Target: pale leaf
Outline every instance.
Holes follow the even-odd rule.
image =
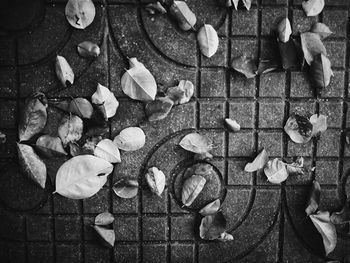
[[[268,161],[264,169],[264,172],[268,179],[268,181],[274,184],[279,184],[284,181],[288,178],[288,173],[286,169],[286,165],[281,161],[279,159],[275,158],[275,159]]]
[[[114,144],[112,140],[108,139],[103,139],[97,144],[94,150],[94,155],[103,159],[111,163],[119,163],[121,162],[120,153],[118,147]]]
[[[58,137],[56,137],[48,135],[42,135],[37,139],[36,144],[35,146],[38,151],[47,157],[58,157],[67,155],[67,152],[64,150],[61,139]]]
[[[278,35],[279,40],[284,43],[288,42],[292,33],[292,31],[289,19],[287,18],[285,18],[281,20],[281,21],[278,25],[277,29]]]
[[[183,184],[182,189],[182,203],[186,206],[190,206],[200,193],[203,189],[206,182],[205,178],[199,175],[192,175],[192,176],[186,179]]]
[[[148,171],[145,176],[146,178],[147,183],[150,188],[151,191],[159,196],[161,196],[163,192],[165,187],[165,183],[166,179],[164,174],[162,171],[155,167],[152,167],[148,169]]]
[[[177,21],[179,26],[182,30],[187,31],[193,28],[196,23],[197,20],[195,14],[191,11],[186,2],[182,1],[173,1],[172,5],[170,7],[170,12],[172,15]]]
[[[98,214],[95,218],[94,224],[97,225],[108,225],[113,223],[114,221],[114,217],[111,213],[107,212],[103,212],[103,213]]]
[[[100,53],[100,49],[98,45],[89,41],[85,41],[78,44],[77,49],[80,56],[87,58],[91,58],[98,57]]]
[[[329,28],[328,26],[323,23],[319,22],[315,23],[314,23],[311,28],[310,31],[319,35],[321,39],[322,40],[326,38],[332,34],[333,33]]]
[[[74,81],[74,75],[73,71],[67,61],[63,56],[57,56],[56,58],[56,62],[55,66],[56,74],[61,83],[64,87],[67,87],[67,83],[70,85],[72,85]]]
[[[267,152],[264,148],[256,157],[253,161],[252,163],[247,163],[244,169],[247,172],[253,172],[258,170],[264,168],[264,167],[268,161],[269,157]]]
[[[174,105],[181,104],[183,104],[189,102],[194,93],[194,86],[192,82],[187,80],[181,80],[177,86],[172,87],[167,90],[166,95],[169,98],[174,102]]]
[[[237,123],[238,122],[229,118],[225,118],[225,122],[226,124],[232,131],[236,132],[240,130],[241,128],[241,126]]]
[[[154,100],[155,101],[148,102],[146,106],[145,107],[145,112],[148,117],[148,120],[152,122],[152,121],[156,121],[164,119],[170,112],[174,104],[174,103],[170,98],[166,97],[159,97]]]
[[[78,29],[84,29],[92,23],[94,19],[95,15],[95,7],[92,0],[69,0],[66,5],[65,10],[65,14],[67,19],[71,26]]]
[[[66,146],[69,142],[73,142],[78,140],[81,138],[83,130],[83,121],[77,116],[73,115],[69,115],[63,117],[58,128],[58,134],[61,139],[64,146]]]
[[[311,123],[309,119],[303,116],[296,114],[293,113],[288,119],[284,127],[285,132],[287,133],[293,142],[298,143],[306,143],[311,140],[313,126]]]
[[[310,32],[300,33],[301,40],[301,44],[304,55],[305,61],[310,65],[316,55],[321,54],[322,54],[327,57],[327,52],[325,47],[320,38],[320,34]]]
[[[219,43],[219,39],[216,31],[212,26],[208,24],[204,24],[199,30],[197,35],[197,39],[199,44],[200,49],[203,55],[209,58],[215,54],[218,48]]]
[[[328,116],[315,114],[310,117],[310,121],[313,126],[312,132],[312,136],[317,136],[326,131],[327,129],[327,117]]]
[[[316,16],[321,13],[325,5],[324,0],[308,0],[302,2],[302,6],[307,16]]]
[[[138,192],[138,189],[139,185],[137,181],[133,179],[130,179],[122,178],[113,185],[113,190],[117,196],[127,199],[132,198],[136,196]]]
[[[115,233],[113,229],[108,229],[103,227],[97,226],[92,226],[100,237],[108,247],[113,247],[115,242]]]
[[[222,212],[218,212],[218,213],[212,215],[208,215],[202,218],[202,219],[199,230],[201,238],[207,240],[212,240],[217,239],[221,237],[221,234],[225,232],[226,224],[226,220]]]
[[[316,88],[321,88],[319,89],[326,88],[330,83],[331,77],[333,74],[333,72],[331,68],[331,63],[329,59],[325,56],[322,54],[317,54],[319,55],[315,55],[313,61],[311,62],[310,69],[310,74],[313,83]]]
[[[91,99],[92,103],[96,105],[106,120],[107,119],[113,117],[116,113],[117,110],[119,106],[119,103],[116,98],[114,94],[106,87],[98,83],[96,92],[92,95]]]
[[[205,136],[201,135],[197,133],[191,133],[187,135],[180,141],[179,145],[184,149],[188,151],[200,154],[203,154],[209,152],[212,148],[212,142]]]
[[[146,137],[145,134],[141,128],[137,127],[129,127],[123,130],[115,137],[113,142],[116,144],[119,149],[126,151],[135,151],[142,148],[144,146]]]
[[[219,211],[220,207],[221,204],[220,199],[217,199],[203,207],[199,212],[202,216],[205,216],[217,213]]]
[[[305,210],[305,211],[308,216],[316,212],[318,208],[320,200],[321,188],[319,183],[315,180],[314,180],[312,184],[312,187],[309,196],[306,209]]]
[[[252,78],[256,76],[257,68],[255,62],[252,58],[247,57],[246,55],[242,55],[242,56],[237,57],[232,60],[231,67],[235,70],[243,74],[248,78]]]

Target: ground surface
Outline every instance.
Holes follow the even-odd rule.
[[[65,1],[52,1],[11,1],[17,13],[0,10],[0,128],[7,136],[7,143],[0,146],[1,167],[0,186],[0,254],[1,262],[71,262],[274,262],[325,262],[321,239],[304,213],[305,203],[311,180],[316,178],[322,186],[321,209],[335,210],[340,208],[350,187],[347,181],[350,159],[350,148],[344,144],[346,128],[350,127],[348,108],[349,35],[348,0],[329,0],[320,17],[306,18],[298,0],[255,0],[250,12],[224,9],[213,0],[204,1],[192,0],[187,2],[201,22],[212,24],[221,36],[219,50],[210,60],[201,56],[193,33],[183,33],[167,15],[151,17],[142,7],[143,1],[115,0],[105,3],[96,3],[96,18],[91,26],[82,31],[72,29],[66,21],[64,13]],[[112,138],[124,127],[140,124],[148,137],[145,147],[136,152],[122,155],[123,163],[117,166],[108,183],[96,196],[83,201],[76,201],[50,194],[53,189],[49,179],[46,192],[35,186],[19,172],[15,147],[17,118],[25,97],[37,90],[45,92],[50,98],[76,96],[90,97],[95,90],[97,82],[107,86],[115,93],[120,102],[120,108],[110,124]],[[305,31],[315,21],[324,21],[334,33],[325,43],[335,74],[330,86],[317,98],[302,72],[276,72],[249,80],[228,69],[230,59],[245,52],[256,58],[277,52],[270,31],[278,20],[287,15],[291,21],[294,32]],[[211,192],[224,200],[223,210],[228,219],[228,230],[234,237],[234,241],[225,243],[204,242],[198,238],[197,230],[200,219],[197,214],[180,208],[176,196],[179,171],[191,163],[191,156],[177,146],[180,139],[195,128],[213,139],[215,148],[213,165],[217,168],[216,188]],[[190,103],[175,107],[166,119],[152,124],[146,122],[142,105],[123,96],[120,85],[120,77],[127,65],[127,57],[137,57],[152,72],[158,82],[168,87],[183,79],[191,80],[196,86],[195,99]],[[264,146],[272,156],[283,157],[304,156],[309,164],[316,166],[316,171],[308,177],[291,177],[284,186],[270,185],[263,176],[242,172],[244,166]],[[329,116],[329,128],[319,141],[313,141],[303,146],[292,143],[283,131],[283,125],[292,111],[308,113],[320,112]],[[100,246],[90,226],[95,215],[108,210],[116,215],[116,244],[113,250]],[[168,187],[162,198],[151,196],[142,179],[145,168],[155,165],[166,173]],[[143,186],[140,194],[134,199],[124,200],[115,196],[111,190],[111,184],[122,176],[138,177]],[[76,81],[70,89],[62,90],[54,72],[54,62],[56,53],[65,56],[76,74]],[[101,45],[102,53],[94,62],[79,58],[75,46],[86,39]],[[349,225],[338,226],[338,246],[329,257],[341,260],[349,252],[350,242]],[[239,133],[230,133],[223,126],[223,118],[228,116],[238,121],[243,128]],[[54,133],[62,113],[50,108],[48,125],[45,132]],[[228,190],[223,196],[220,192],[224,187]]]

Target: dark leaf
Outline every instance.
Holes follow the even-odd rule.
[[[281,57],[281,60],[283,69],[296,69],[300,68],[302,62],[302,58],[297,46],[296,45],[294,40],[293,39],[289,39],[288,41],[284,43],[280,41],[278,41],[278,45]]]
[[[138,193],[138,189],[139,185],[137,181],[133,179],[129,179],[123,178],[116,182],[113,186],[113,190],[117,196],[121,197],[122,198],[126,198],[126,199],[135,197]]]
[[[320,200],[320,197],[321,189],[320,185],[315,179],[312,184],[312,186],[308,201],[305,211],[307,215],[310,215],[316,212],[318,208]]]
[[[154,100],[146,104],[145,111],[149,121],[157,121],[165,118],[169,113],[174,103],[172,100],[167,97],[159,97]]]
[[[104,242],[105,245],[109,247],[113,247],[115,242],[115,233],[113,229],[108,229],[103,227],[97,226],[92,226]]]
[[[311,140],[313,126],[308,118],[305,117],[297,114],[292,113],[288,119],[284,128],[285,131],[289,136],[293,142],[298,143],[305,143]]]
[[[45,156],[49,158],[52,157],[61,157],[67,155],[67,152],[64,150],[61,139],[59,137],[55,137],[48,135],[42,135],[37,139],[36,144],[36,149],[40,152]]]
[[[279,68],[280,68],[280,63],[275,60],[277,59],[263,59],[261,60],[260,60],[258,68],[258,74],[264,74],[275,70]]]
[[[218,239],[221,235],[221,234],[225,232],[226,224],[226,220],[222,212],[218,212],[218,213],[211,215],[210,215],[203,217],[201,222],[200,229],[200,237],[203,239],[207,240],[211,240]]]
[[[77,47],[77,48],[79,55],[83,57],[90,58],[98,57],[100,53],[100,49],[99,46],[89,41],[83,41],[85,42],[81,42]]]
[[[192,82],[187,80],[181,80],[178,85],[179,86],[170,87],[166,92],[166,96],[171,99],[174,103],[174,105],[181,104],[183,104],[189,102],[194,92],[194,86]]]
[[[338,224],[349,223],[350,221],[350,198],[348,198],[345,203],[344,206],[340,212],[336,212],[332,213],[331,218],[331,222],[334,224]]]
[[[242,55],[242,56],[237,57],[232,60],[231,67],[235,70],[243,74],[248,78],[252,78],[256,76],[257,68],[255,62],[252,58],[247,57],[246,55]]]
[[[310,69],[310,73],[311,79],[315,87],[320,89],[325,88],[330,84],[331,76],[333,76],[333,73],[331,67],[331,63],[329,59],[325,56],[322,54],[317,54],[319,55],[315,55],[313,61],[311,62]]]

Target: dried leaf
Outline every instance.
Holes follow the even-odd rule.
[[[309,170],[304,167],[304,158],[302,157],[298,157],[295,162],[294,162],[290,164],[287,163],[286,166],[287,171],[289,175],[303,175]]]
[[[200,49],[203,55],[209,58],[215,54],[218,48],[219,43],[219,39],[216,31],[212,26],[208,24],[204,24],[199,30],[197,35],[197,39],[199,44]]]
[[[329,59],[325,56],[322,54],[317,54],[319,55],[315,55],[313,61],[311,62],[310,69],[310,74],[313,83],[316,88],[321,88],[319,89],[326,88],[330,83],[331,77],[333,74],[331,67],[331,63]]]
[[[139,149],[143,147],[144,146],[146,137],[142,129],[138,127],[128,127],[120,132],[114,139],[114,143],[118,146],[118,148],[123,150],[126,151],[134,151]]]
[[[164,173],[162,171],[155,167],[152,167],[148,169],[148,171],[145,176],[146,178],[146,180],[152,192],[160,196],[164,190],[165,186],[165,181],[166,181]]]
[[[184,149],[188,151],[200,154],[203,154],[209,152],[212,148],[212,142],[205,136],[201,135],[197,133],[191,133],[187,135],[180,141],[179,145]]]
[[[17,143],[17,147],[18,153],[19,163],[21,167],[27,176],[32,180],[38,184],[39,184],[44,190],[46,181],[47,175],[47,171],[46,166],[45,164],[35,152],[33,148],[31,146],[19,143]]]
[[[253,172],[258,170],[264,168],[264,167],[268,161],[269,157],[267,152],[264,148],[256,157],[253,161],[252,163],[247,163],[244,169],[247,172]]]
[[[103,213],[98,214],[95,218],[94,224],[97,225],[103,226],[111,224],[114,222],[114,217],[111,213],[107,212],[103,212]]]
[[[91,96],[92,103],[94,103],[98,108],[106,120],[107,119],[113,117],[116,113],[117,110],[119,106],[119,103],[113,93],[106,87],[98,83],[96,92]]]
[[[331,222],[334,224],[338,224],[349,223],[350,221],[350,199],[348,198],[345,203],[344,206],[340,212],[333,212],[330,218]]]
[[[73,115],[69,115],[63,117],[58,128],[58,134],[61,139],[64,146],[66,146],[69,142],[73,142],[78,140],[81,138],[83,130],[83,121],[77,116]]]
[[[100,49],[98,45],[89,41],[85,41],[78,44],[77,49],[78,52],[80,56],[87,58],[94,58],[98,57],[100,53]]]
[[[310,121],[313,126],[312,131],[312,136],[319,136],[319,135],[327,130],[327,117],[328,116],[315,114],[310,117]]]
[[[167,13],[166,9],[165,9],[159,1],[158,1],[154,3],[151,3],[147,4],[145,9],[152,15],[157,14],[155,13],[163,14]]]
[[[232,60],[231,67],[235,70],[243,74],[248,78],[252,78],[256,76],[257,68],[255,62],[252,58],[247,57],[246,55],[242,55],[242,56],[237,57]]]
[[[138,189],[139,185],[137,181],[133,179],[130,179],[122,178],[113,185],[113,190],[117,196],[127,199],[132,198],[136,196],[138,192]]]
[[[122,89],[125,94],[131,98],[136,100],[145,101],[150,101],[154,100],[157,92],[157,85],[155,80],[153,76],[145,66],[135,58],[130,58],[129,61],[130,65],[130,69],[125,72],[122,77],[121,82]]]
[[[121,162],[120,153],[118,147],[114,144],[112,140],[108,139],[103,139],[97,144],[94,150],[94,155],[103,159],[111,163],[119,163]]]
[[[220,199],[217,199],[212,202],[208,204],[199,211],[199,213],[203,216],[211,215],[217,213],[219,210],[221,204]]]
[[[104,227],[96,226],[92,226],[108,247],[113,247],[115,242],[115,234],[114,230],[105,228]]]
[[[67,19],[71,26],[78,29],[84,29],[92,23],[94,19],[95,15],[95,7],[92,1],[93,0],[69,0],[66,5],[65,10],[65,14]]]
[[[310,31],[319,35],[321,40],[325,39],[333,33],[329,28],[329,27],[324,24],[325,23],[318,22],[316,23],[314,23],[311,28]]]
[[[217,213],[212,215],[208,215],[202,218],[201,224],[199,229],[200,231],[200,237],[203,239],[208,240],[212,240],[217,239],[221,237],[221,234],[225,232],[226,224],[227,223],[225,218],[221,211]]]
[[[330,215],[328,211],[320,211],[316,214],[309,215],[313,223],[318,231],[321,235],[323,239],[323,242],[326,254],[327,255],[333,251],[335,247],[337,242],[337,238],[336,229],[334,225],[330,222]]]
[[[306,59],[307,64],[311,65],[311,63],[316,55],[323,54],[324,56],[328,56],[327,55],[326,49],[321,40],[319,34],[314,33],[310,32],[300,33],[301,40],[301,44],[304,55],[305,61]]]
[[[234,239],[232,235],[226,232],[223,232],[218,239],[220,241],[224,242],[228,241],[232,241]]]
[[[284,43],[288,42],[292,33],[292,31],[289,19],[287,18],[283,18],[280,23],[279,23],[277,28],[278,36],[279,40]]]
[[[242,0],[243,2],[243,4],[248,11],[249,11],[251,7],[251,2],[253,1],[249,0]]]
[[[238,121],[233,120],[229,118],[226,118],[225,121],[226,125],[233,131],[235,132],[239,131],[241,127],[237,122]]]
[[[166,95],[169,98],[174,102],[174,105],[181,104],[183,104],[189,102],[194,92],[194,86],[192,82],[187,80],[181,80],[177,86],[172,87],[167,90]]]
[[[308,118],[305,117],[297,114],[292,113],[294,114],[291,114],[286,123],[284,129],[285,131],[289,136],[293,142],[298,143],[306,143],[311,140],[313,126]]]
[[[66,197],[73,199],[82,199],[90,197],[97,193],[103,186],[107,181],[107,177],[113,170],[113,165],[106,161],[100,158],[90,155],[78,155],[80,156],[73,157],[64,163],[59,169],[56,176],[56,192]]]
[[[184,182],[182,189],[182,203],[186,206],[190,206],[200,193],[202,190],[206,182],[205,178],[199,175],[192,175],[191,177],[187,178]]]
[[[268,161],[264,169],[264,172],[268,179],[268,181],[274,184],[279,184],[284,181],[288,178],[288,173],[286,169],[286,165],[281,161],[279,159],[275,158],[275,159]]]
[[[270,72],[271,72],[279,68],[280,68],[280,64],[276,61],[271,59],[264,59],[260,60],[257,72],[259,74],[264,74]]]
[[[74,81],[74,75],[73,71],[67,61],[63,56],[57,56],[56,58],[56,62],[55,66],[56,74],[61,83],[64,87],[67,87],[67,82],[68,84],[68,85],[72,85]]]
[[[145,108],[145,112],[148,117],[148,120],[152,122],[153,121],[157,121],[165,118],[170,112],[173,105],[174,104],[172,100],[167,97],[159,97],[155,99],[155,100],[148,103],[147,104]]]
[[[54,157],[59,157],[67,155],[67,152],[64,150],[61,139],[58,137],[56,137],[48,135],[43,135],[38,138],[36,142],[36,146],[35,146],[38,151],[44,155],[49,158]]]
[[[302,2],[302,6],[307,16],[316,16],[321,13],[325,5],[324,0],[308,0]]]
[[[71,112],[79,116],[79,117],[88,119],[92,117],[93,113],[93,108],[91,104],[87,99],[83,98],[75,98],[71,100],[69,108],[69,112]]]
[[[170,7],[170,12],[177,21],[179,26],[182,30],[187,31],[193,28],[196,23],[197,20],[195,14],[191,11],[186,2],[182,1],[174,1]]]
[[[19,140],[24,141],[29,140],[33,136],[42,131],[46,124],[47,118],[47,101],[46,96],[42,93],[38,92],[31,95],[26,101],[22,115],[20,119],[19,126]]]
[[[293,39],[290,39],[285,43],[278,41],[278,46],[281,58],[282,65],[283,69],[287,70],[290,69],[299,69],[302,63],[302,53],[299,47],[299,50],[298,47]]]
[[[319,183],[315,180],[314,180],[312,184],[311,192],[310,193],[305,211],[308,216],[315,213],[317,210],[319,205],[320,199],[321,188]]]

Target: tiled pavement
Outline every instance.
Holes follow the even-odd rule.
[[[321,208],[333,211],[340,208],[345,199],[345,193],[350,194],[350,184],[347,180],[350,167],[350,147],[344,144],[346,130],[350,128],[349,97],[349,0],[328,0],[325,9],[318,17],[307,18],[301,8],[301,0],[259,0],[254,2],[251,10],[230,10],[218,5],[216,0],[187,0],[199,21],[214,25],[220,36],[220,45],[217,53],[210,59],[201,56],[194,33],[181,32],[167,15],[151,16],[142,8],[146,1],[124,0],[96,3],[96,17],[92,25],[82,31],[72,29],[66,21],[64,13],[65,1],[18,1],[12,1],[20,15],[16,18],[0,10],[0,128],[8,137],[7,143],[0,146],[1,169],[0,174],[0,262],[60,263],[91,262],[296,262],[325,262],[321,239],[303,212],[311,180],[316,178],[322,186]],[[75,201],[51,194],[52,186],[49,181],[46,191],[39,189],[19,173],[15,148],[17,117],[25,97],[37,90],[45,92],[49,98],[75,96],[91,97],[97,82],[107,86],[115,93],[121,103],[117,113],[110,123],[112,137],[127,126],[140,125],[148,137],[145,147],[136,152],[122,154],[122,163],[117,166],[107,185],[94,197],[81,201]],[[335,74],[330,86],[318,96],[312,91],[306,77],[300,72],[275,72],[248,80],[227,68],[231,58],[246,53],[257,58],[276,52],[270,32],[280,18],[286,16],[290,19],[296,39],[299,31],[306,31],[314,21],[324,21],[334,33],[325,43]],[[215,148],[213,165],[217,168],[219,192],[213,193],[224,200],[223,210],[228,219],[229,230],[235,241],[224,243],[200,241],[197,231],[200,217],[194,212],[181,209],[178,205],[176,180],[183,168],[188,165],[191,156],[177,146],[182,136],[195,129],[213,139]],[[120,78],[127,64],[127,57],[137,57],[153,74],[158,82],[166,86],[174,85],[181,79],[191,80],[195,85],[195,99],[190,103],[175,107],[166,119],[153,123],[146,122],[142,104],[128,99],[121,91]],[[251,175],[243,171],[244,164],[264,146],[272,156],[289,158],[304,155],[308,164],[317,167],[311,177],[291,177],[282,187],[269,184],[261,174]],[[320,139],[301,146],[291,142],[282,130],[289,113],[294,111],[311,113],[318,112],[329,116],[329,129]],[[100,246],[89,225],[96,214],[107,210],[116,215],[116,244],[113,250]],[[141,179],[146,168],[154,165],[164,171],[167,177],[167,187],[165,196],[158,198],[150,194]],[[112,183],[122,176],[138,177],[142,184],[142,191],[136,198],[127,200],[116,197],[111,190]],[[54,62],[56,53],[65,56],[76,74],[76,81],[70,89],[62,90],[54,72]],[[341,260],[350,252],[350,239],[349,224],[338,226],[338,246],[329,258]],[[101,45],[101,54],[94,62],[79,58],[75,46],[86,39]],[[238,133],[230,133],[223,126],[223,117],[235,118],[244,128]],[[47,133],[55,133],[61,113],[50,107]]]

